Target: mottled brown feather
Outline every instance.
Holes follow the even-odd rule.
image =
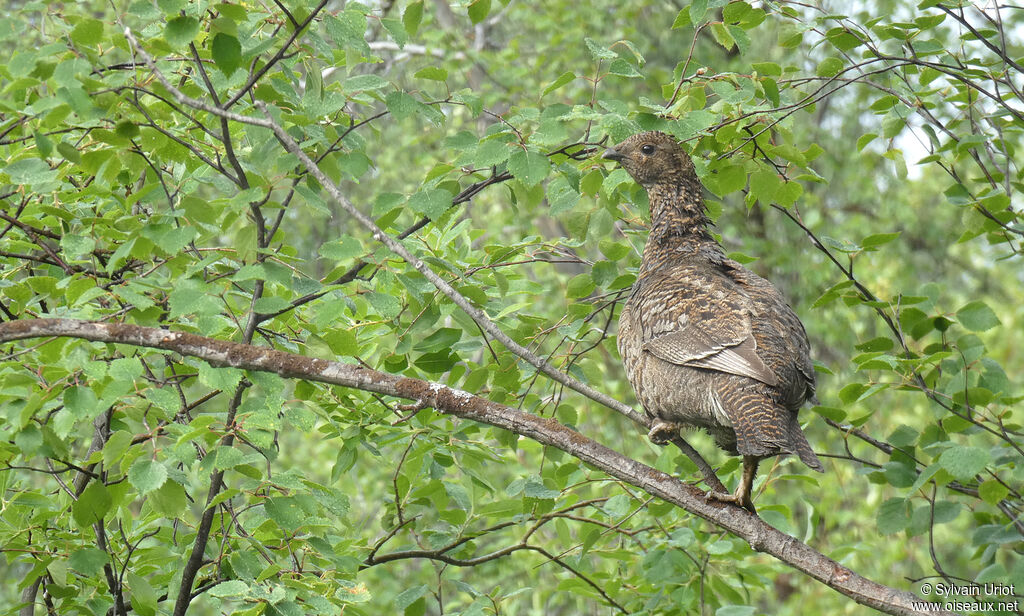
[[[708,431],[725,451],[758,459],[786,453],[795,454],[813,470],[823,469],[799,427],[796,417],[801,406],[814,395],[815,380],[806,333],[798,317],[771,283],[726,257],[711,234],[698,179],[691,160],[673,138],[659,131],[637,134],[607,151],[603,157],[617,161],[648,192],[652,222],[636,283],[620,317],[618,343],[629,380],[647,413],[665,422],[699,427]]]

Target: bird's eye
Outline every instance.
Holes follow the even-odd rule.
[[[654,153],[655,149],[654,145],[648,144],[644,144],[646,145],[641,146],[640,151],[645,155],[650,155]]]

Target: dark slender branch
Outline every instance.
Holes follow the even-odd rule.
[[[320,0],[319,4],[311,10],[309,14],[303,22],[297,25],[275,54],[259,69],[251,74],[245,85],[233,96],[224,103],[224,109],[229,109],[250,91],[263,76],[283,58],[292,44],[305,30],[308,25],[315,19],[330,0]]]

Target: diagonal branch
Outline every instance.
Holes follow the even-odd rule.
[[[783,533],[741,508],[706,500],[702,491],[671,476],[641,463],[584,436],[552,419],[539,417],[441,384],[372,370],[361,366],[312,358],[271,349],[204,337],[193,334],[127,324],[95,322],[71,319],[24,319],[0,324],[0,344],[23,339],[46,337],[65,337],[159,349],[201,359],[214,366],[275,373],[283,377],[337,385],[410,400],[419,400],[442,413],[504,429],[565,452],[607,474],[687,511],[746,541],[756,551],[766,553],[830,587],[857,602],[888,614],[903,616],[918,616],[922,613],[914,605],[919,599],[911,593],[886,586],[863,577],[793,537]]]
[[[275,122],[262,100],[253,104],[265,115],[263,119],[238,114],[187,96],[173,85],[156,66],[153,57],[141,47],[130,29],[125,28],[125,35],[131,45],[164,86],[180,103],[225,119],[270,129],[288,152],[294,155],[307,170],[348,214],[372,233],[374,239],[380,242],[414,268],[464,312],[483,330],[501,343],[513,353],[553,380],[649,428],[653,425],[650,417],[556,369],[539,356],[510,338],[481,310],[476,307],[464,296],[427,266],[425,262],[415,256],[398,240],[385,233],[372,219],[357,208],[338,187],[301,148],[279,123]],[[678,435],[671,440],[698,466],[711,490],[725,490],[714,471],[704,458]]]

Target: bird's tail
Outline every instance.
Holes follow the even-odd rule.
[[[791,416],[789,428],[789,449],[799,457],[803,463],[813,470],[820,472],[825,472],[821,462],[814,452],[802,431],[797,420],[797,416],[794,412]]]
[[[747,387],[724,387],[718,390],[722,405],[730,420],[737,439],[737,450],[739,454],[761,457],[787,453],[795,454],[811,469],[824,473],[824,468],[801,430],[795,413],[774,401],[762,389],[763,385],[755,384]]]

